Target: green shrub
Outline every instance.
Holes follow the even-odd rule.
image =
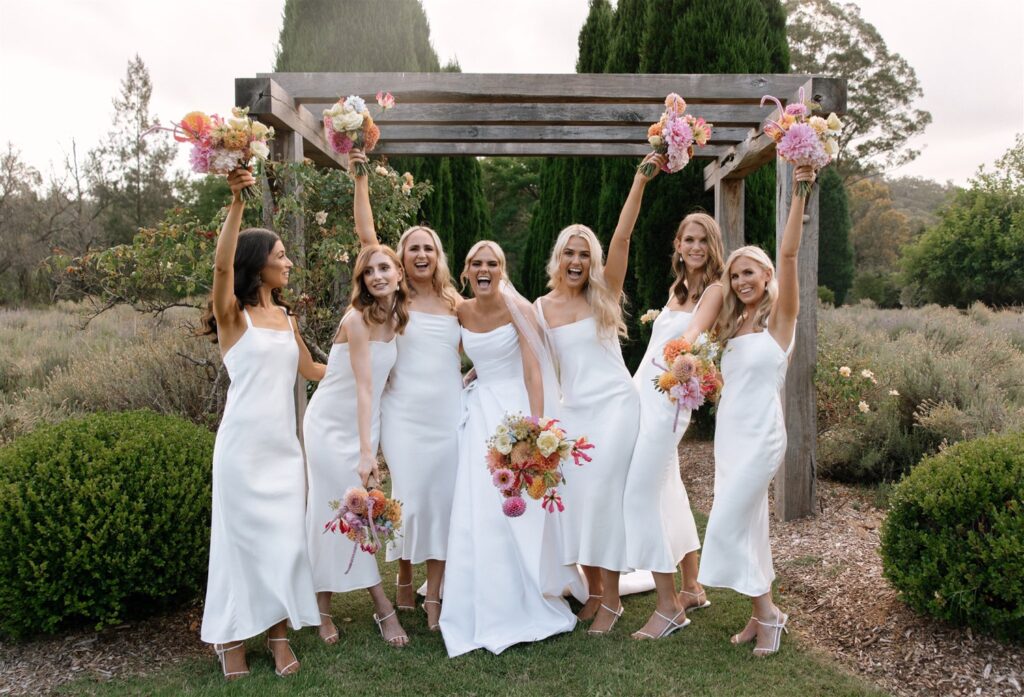
[[[209,431],[176,417],[139,411],[93,415],[39,428],[0,449],[0,633],[18,637],[37,632],[51,632],[65,622],[90,622],[98,628],[194,598],[203,584],[207,565],[211,495],[210,482],[213,436]]]
[[[866,272],[858,274],[854,277],[851,296],[853,301],[869,300],[879,307],[884,308],[896,308],[900,306],[901,287],[899,283],[898,275],[890,273],[878,272]]]
[[[1024,640],[1024,431],[961,443],[924,460],[894,490],[882,533],[881,546],[884,573],[908,605],[918,611],[1003,638]]]
[[[836,296],[832,289],[825,286],[818,286],[817,292],[820,303],[834,306],[836,303]]]

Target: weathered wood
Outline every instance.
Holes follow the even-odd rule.
[[[775,478],[775,511],[778,518],[785,521],[816,514],[817,430],[816,395],[814,381],[817,352],[817,273],[819,205],[817,184],[806,201],[802,240],[798,262],[800,308],[794,341],[794,346],[784,389],[785,420],[787,431],[787,447],[783,464]],[[792,193],[792,167],[779,159],[777,166],[777,254],[788,214]]]
[[[382,124],[382,139],[387,142],[402,142],[406,141],[425,142],[465,141],[536,142],[559,141],[627,142],[640,143],[647,141],[647,124],[627,126],[587,125],[546,125],[542,126],[465,124],[461,125],[404,125]],[[750,132],[747,128],[714,128],[709,142],[713,144],[733,144],[744,140]]]
[[[542,142],[496,142],[478,141],[456,142],[393,142],[384,141],[372,152],[379,154],[394,156],[568,156],[595,157],[641,157],[652,151],[648,143]],[[694,159],[718,157],[726,146],[709,145],[695,150]]]
[[[715,197],[715,218],[721,231],[726,256],[745,244],[744,224],[745,184],[743,179],[728,179],[717,182],[714,189]]]
[[[641,77],[635,74],[524,74],[442,73],[261,73],[257,76],[271,78],[285,88],[299,103],[332,101],[354,93],[371,101],[378,90],[391,91],[402,103],[527,102],[576,102],[589,103],[644,102],[661,103],[669,92],[679,93],[689,104],[757,102],[764,94],[789,95],[804,83],[806,76],[791,74],[648,74]],[[835,89],[822,87],[819,91],[826,110],[837,110],[829,101],[836,93]],[[825,81],[839,82],[830,78],[816,78]]]

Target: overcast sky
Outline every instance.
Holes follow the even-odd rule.
[[[0,0],[0,75],[6,96],[0,109],[0,129],[30,163],[45,171],[50,163],[59,164],[75,139],[80,153],[94,146],[109,129],[113,99],[129,59],[138,53],[149,68],[154,89],[150,110],[166,123],[193,109],[225,113],[233,101],[233,79],[271,70],[284,0],[178,0],[167,3],[135,0]],[[920,105],[933,114],[933,123],[914,145],[924,148],[920,158],[896,172],[964,184],[981,163],[990,163],[1012,145],[1015,133],[1024,131],[1024,0],[855,0],[865,18],[876,26],[892,51],[902,54],[916,70],[925,93]],[[432,42],[442,62],[457,57],[464,72],[558,73],[575,71],[577,33],[587,13],[587,0],[422,0],[431,25]]]

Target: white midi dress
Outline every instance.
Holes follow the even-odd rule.
[[[577,621],[562,595],[563,589],[579,581],[575,569],[561,563],[560,514],[544,511],[539,502],[528,498],[525,514],[511,519],[502,512],[503,497],[493,485],[486,463],[487,442],[506,413],[530,414],[517,331],[511,323],[488,332],[476,333],[462,329],[463,347],[476,368],[477,378],[465,391],[466,418],[459,432],[459,454],[445,578],[445,598],[440,617],[441,632],[450,658],[482,647],[496,654],[517,643],[537,641],[573,629]]]
[[[202,641],[221,644],[247,639],[286,619],[293,628],[320,624],[306,548],[304,460],[295,425],[294,390],[300,354],[293,331],[254,327],[248,312],[243,309],[247,330],[222,358],[230,379],[224,414],[214,443],[211,538],[207,590],[201,632]]]
[[[460,327],[457,317],[410,311],[410,318],[403,334],[397,337],[397,359],[382,398],[381,409],[381,448],[392,478],[392,495],[403,503],[402,535],[387,546],[387,561],[405,560],[418,564],[428,560],[446,560],[448,531],[458,458],[458,428],[461,417],[462,378],[459,353]]]
[[[356,544],[340,533],[324,531],[325,523],[334,516],[328,502],[342,499],[347,488],[363,485],[358,473],[360,454],[355,376],[351,366],[349,343],[335,343],[330,350],[326,374],[309,402],[304,421],[304,433],[309,485],[306,520],[309,556],[312,566],[315,591],[343,592],[372,587],[381,582],[376,556],[357,548]],[[376,455],[380,429],[380,398],[396,355],[396,346],[393,338],[390,342],[370,341],[372,376],[371,448]],[[346,574],[351,559],[352,565]]]
[[[617,336],[599,336],[595,319],[589,318],[546,330],[552,344],[562,395],[560,419],[569,437],[585,436],[595,447],[589,453],[593,460],[578,467],[570,462],[564,466],[566,482],[563,489],[567,509],[562,513],[564,523],[564,558],[566,562],[616,571],[628,571],[623,513],[623,494],[629,466],[638,433],[640,416],[640,398],[623,359]],[[545,325],[542,304],[540,300],[535,304],[540,319]]]
[[[665,308],[655,319],[648,347],[633,379],[640,398],[640,427],[628,472],[623,503],[626,540],[626,559],[628,567],[673,574],[678,563],[687,553],[701,548],[698,533],[680,473],[678,445],[689,423],[691,414],[689,410],[677,410],[665,394],[658,391],[652,382],[664,371],[662,353],[666,342],[683,335],[692,320],[693,313]]]
[[[702,585],[725,587],[754,598],[769,592],[775,577],[769,539],[768,486],[781,465],[786,448],[787,438],[781,396],[793,343],[785,352],[766,330],[729,339],[722,357],[723,389],[717,409],[714,445],[715,465],[714,499],[706,530],[698,578]]]

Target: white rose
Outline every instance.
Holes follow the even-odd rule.
[[[831,113],[828,118],[826,122],[829,130],[837,132],[841,130],[843,125],[839,118],[837,117],[835,113]]]
[[[389,175],[389,170],[385,167],[381,165],[377,165],[375,168],[375,171],[378,175],[385,176]]]
[[[494,442],[495,448],[499,452],[504,455],[508,455],[511,451],[513,446],[513,442],[511,436],[507,433],[501,434],[496,437]]]
[[[838,142],[833,138],[827,138],[824,147],[825,151],[832,157],[838,154],[839,150]]]
[[[363,116],[355,112],[344,112],[332,118],[332,124],[335,130],[339,132],[345,132],[357,130],[361,128],[363,123]]]
[[[828,125],[825,119],[824,119],[819,116],[812,116],[808,122],[814,131],[819,135],[823,134],[828,129]]]
[[[263,141],[252,141],[250,144],[250,152],[256,157],[261,160],[266,160],[269,156],[270,152],[268,146]]]
[[[254,121],[251,126],[251,132],[254,137],[259,138],[263,138],[269,135],[269,130],[267,126],[258,121]]]
[[[249,128],[249,121],[245,118],[227,118],[227,124],[232,128],[238,130],[247,131]]]
[[[559,445],[559,437],[551,431],[547,430],[540,433],[537,439],[537,445],[538,449],[543,456],[547,457],[557,450]]]

